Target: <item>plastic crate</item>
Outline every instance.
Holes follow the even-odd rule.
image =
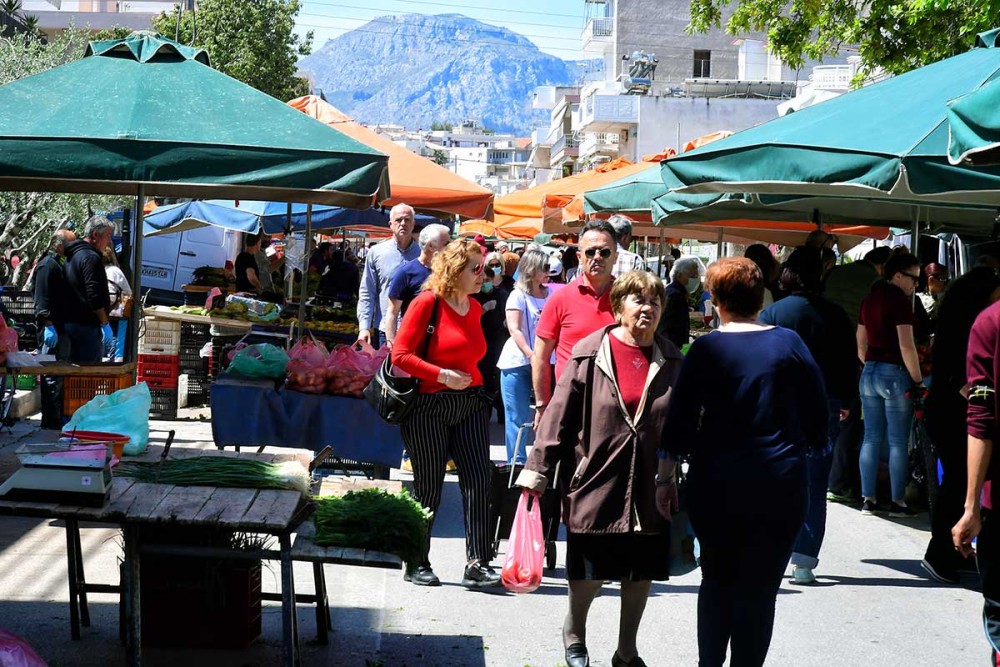
[[[166,355],[144,354],[139,353],[138,357],[137,370],[138,380],[146,382],[150,389],[177,389],[180,370],[179,356],[175,355]]]
[[[177,418],[178,400],[178,391],[176,388],[172,389],[156,389],[150,388],[151,400],[150,417],[155,419],[172,420]]]
[[[98,395],[108,395],[117,391],[134,385],[132,374],[128,373],[117,377],[69,376],[64,377],[63,401],[64,415],[71,416],[80,407],[88,402]]]
[[[180,322],[152,319],[143,319],[143,330],[139,339],[139,354],[152,354],[175,355],[179,354],[181,335]]]
[[[33,293],[28,291],[3,289],[0,293],[0,299],[12,319],[20,324],[30,322],[34,323],[36,319],[34,311],[34,300]]]
[[[16,389],[29,391],[34,389],[36,386],[38,377],[34,375],[18,375],[16,383]]]

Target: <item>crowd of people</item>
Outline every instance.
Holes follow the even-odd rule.
[[[972,568],[970,540],[978,534],[989,630],[1000,636],[1000,583],[988,581],[982,554],[992,554],[989,509],[980,510],[980,490],[996,462],[989,456],[999,408],[994,389],[998,336],[1000,281],[995,267],[978,267],[953,281],[940,263],[925,266],[905,248],[876,247],[857,261],[836,265],[836,236],[816,231],[780,262],[766,245],[749,246],[744,257],[719,259],[706,269],[698,258],[674,255],[668,281],[660,280],[630,248],[631,221],[624,215],[587,223],[576,244],[559,252],[535,242],[512,252],[506,243],[450,238],[447,228],[430,225],[413,238],[413,209],[399,204],[390,215],[393,237],[368,249],[358,304],[360,339],[390,346],[394,367],[420,380],[420,400],[401,427],[419,503],[436,513],[448,463],[456,462],[464,516],[467,554],[461,581],[469,589],[501,585],[489,530],[491,469],[487,424],[494,410],[503,426],[508,461],[524,466],[515,483],[534,494],[555,487],[562,496],[567,538],[568,609],[561,632],[567,666],[590,665],[585,632],[589,606],[606,581],[621,581],[621,624],[612,666],[642,666],[635,642],[651,582],[669,578],[670,521],[679,507],[678,480],[684,477],[686,502],[700,546],[702,578],[698,608],[699,665],[763,665],[770,643],[778,588],[791,563],[790,583],[814,584],[825,532],[827,501],[853,504],[864,514],[908,520],[929,502],[913,484],[908,450],[915,401],[926,399],[926,423],[944,470],[923,567],[935,580],[957,584],[960,570]],[[422,558],[407,566],[405,580],[418,585],[440,585],[427,540]],[[978,401],[972,445],[965,444],[969,384]],[[693,310],[715,319],[716,330],[692,339]],[[888,484],[880,479],[880,461],[888,455]],[[966,456],[979,466],[966,475]]]

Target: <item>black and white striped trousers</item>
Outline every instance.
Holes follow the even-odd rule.
[[[401,434],[411,461],[414,479],[414,493],[416,500],[436,514],[440,503],[447,462],[450,457],[456,462],[463,503],[467,559],[487,562],[493,558],[493,547],[489,529],[492,469],[490,460],[488,426],[488,406],[478,387],[461,391],[446,391],[418,396],[413,410],[401,426]],[[429,562],[430,536],[429,530],[425,552],[425,561]]]

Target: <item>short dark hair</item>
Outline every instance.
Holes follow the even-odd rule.
[[[732,315],[739,317],[753,317],[762,309],[764,294],[764,276],[759,266],[750,259],[743,257],[726,257],[715,261],[708,267],[705,278],[705,284],[710,293],[714,304],[722,306]]]
[[[884,265],[889,259],[892,252],[888,246],[878,246],[864,255],[863,260],[877,266]]]
[[[597,219],[593,219],[585,224],[578,235],[581,238],[588,232],[595,231],[608,234],[616,244],[618,240],[618,236],[614,228],[607,220]]]
[[[760,269],[763,275],[765,281],[771,280],[775,270],[778,266],[777,261],[769,248],[763,244],[757,243],[747,247],[744,253],[744,257],[753,261]]]
[[[793,251],[784,265],[780,278],[780,285],[783,290],[790,292],[802,291],[819,292],[822,287],[822,253],[819,247],[813,246],[800,246]]]
[[[920,260],[915,256],[908,253],[899,253],[889,258],[883,270],[883,278],[890,280],[896,273],[906,273],[906,270],[917,266],[919,272]]]

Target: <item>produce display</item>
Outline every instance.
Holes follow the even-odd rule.
[[[307,337],[299,340],[289,352],[286,382],[288,388],[306,393],[340,395],[362,398],[364,389],[371,380],[387,354],[387,350],[374,350],[370,345],[362,344],[357,347],[342,345],[337,347],[329,354],[323,345]]]
[[[171,459],[160,462],[123,462],[114,468],[114,475],[130,477],[140,482],[156,482],[181,486],[209,486],[231,488],[276,489],[296,490],[308,497],[312,479],[306,468],[297,461],[287,461],[280,463],[272,463],[250,459],[210,456],[180,459]]]
[[[405,489],[395,495],[379,489],[366,489],[357,491],[352,491],[341,497],[317,497],[314,521],[316,526],[315,544],[322,546],[337,546],[369,549],[396,554],[407,563],[417,563],[421,558],[432,513],[417,502]]]

